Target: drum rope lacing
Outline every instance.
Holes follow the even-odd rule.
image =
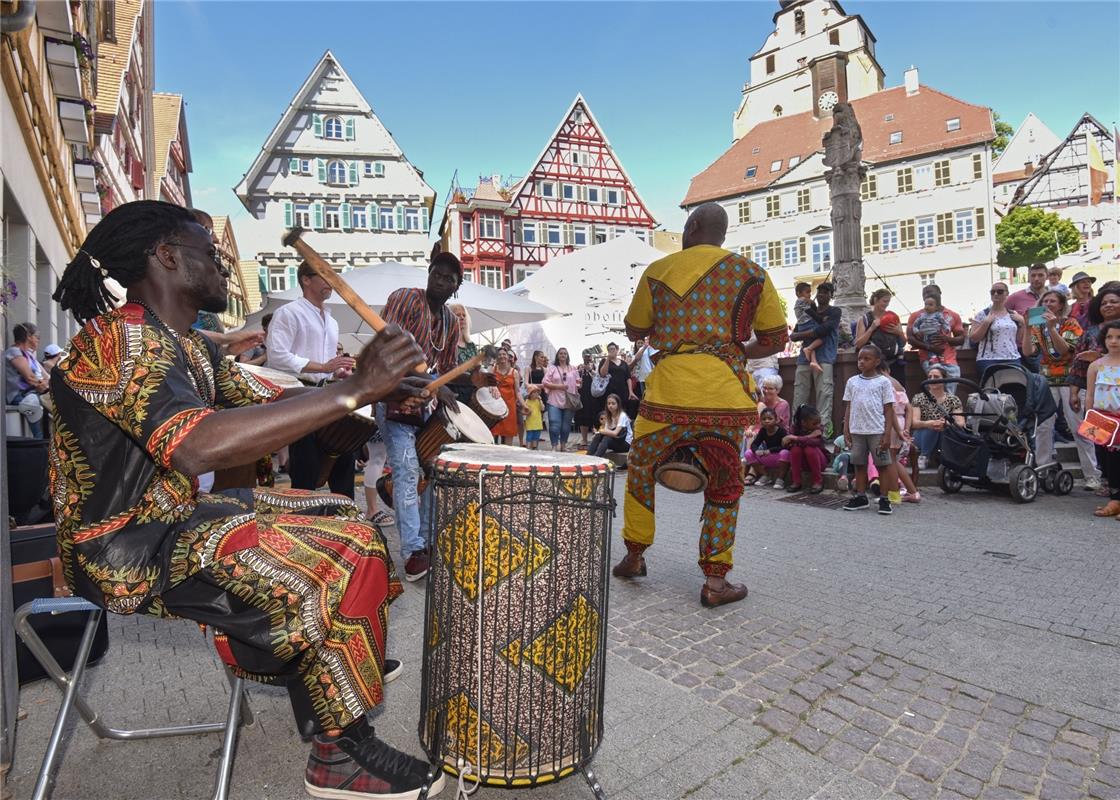
[[[477,763],[481,771],[482,761],[482,729],[483,719],[482,710],[483,688],[483,614],[485,592],[480,591],[478,597],[478,609],[476,617],[477,677],[477,691],[476,706],[479,710],[476,725]],[[474,766],[470,761],[460,757],[458,763],[459,773],[456,800],[466,800],[478,789],[482,781],[481,772],[475,773]],[[483,553],[484,543],[484,522],[485,506],[483,490],[486,466],[479,469],[478,480],[479,515],[478,524],[478,549],[477,586],[483,587],[485,578]],[[470,776],[474,776],[474,785],[468,789],[465,780]]]

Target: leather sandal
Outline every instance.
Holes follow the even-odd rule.
[[[631,553],[627,553],[618,564],[616,564],[612,570],[612,574],[616,577],[624,578],[643,577],[647,575],[647,568],[643,556]]]
[[[712,589],[706,581],[701,590],[701,604],[706,607],[714,607],[739,601],[747,597],[749,591],[745,585],[736,585],[726,581],[721,589]]]
[[[1108,503],[1095,509],[1094,515],[1098,517],[1115,517],[1120,516],[1120,500],[1110,500]]]

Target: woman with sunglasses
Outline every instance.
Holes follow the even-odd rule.
[[[1019,342],[1021,338],[1021,332],[1026,323],[1022,315],[1005,307],[1008,296],[1008,286],[1002,282],[995,282],[990,291],[991,305],[975,316],[971,321],[969,337],[977,345],[976,365],[978,374],[981,378],[988,367],[997,364],[1011,363],[1020,364]]]

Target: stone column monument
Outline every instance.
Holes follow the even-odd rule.
[[[843,310],[842,324],[846,327],[863,315],[867,308],[864,265],[862,261],[860,186],[867,170],[862,165],[862,132],[849,103],[838,103],[833,109],[833,128],[822,137],[825,150],[824,163],[830,169],[823,174],[829,186],[833,235],[833,279],[836,289],[833,304]]]

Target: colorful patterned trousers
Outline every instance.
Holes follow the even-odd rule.
[[[360,511],[348,497],[295,490],[255,490],[255,513],[218,519],[212,527],[179,539],[171,556],[170,572],[186,576],[160,595],[166,611],[214,627],[218,654],[237,674],[250,679],[287,686],[301,733],[306,736],[320,731],[345,728],[382,700],[382,682],[389,604],[401,591],[384,539],[376,529],[361,521]]]
[[[721,577],[731,570],[739,501],[743,488],[739,468],[739,457],[742,429],[655,422],[639,415],[634,427],[634,436],[627,463],[627,488],[624,507],[623,537],[630,552],[640,552],[653,543],[655,532],[654,474],[657,467],[671,459],[678,448],[689,446],[707,471],[709,478],[702,515],[699,543],[699,564],[704,575]]]

